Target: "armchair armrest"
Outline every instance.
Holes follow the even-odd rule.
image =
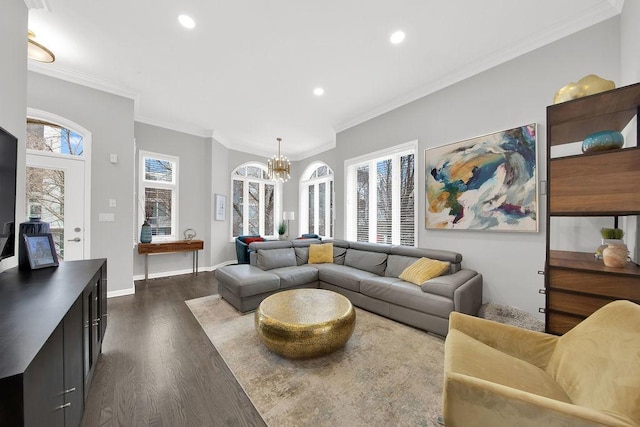
[[[449,330],[455,329],[491,347],[517,358],[528,362],[540,368],[545,369],[554,350],[558,339],[556,336],[540,332],[532,331],[521,328],[467,315],[462,313],[452,312],[449,319]]]
[[[476,425],[481,426],[510,426],[527,427],[550,426],[633,426],[634,422],[624,415],[610,412],[602,412],[591,408],[583,407],[519,390],[499,384],[457,373],[445,373],[443,400],[443,418],[447,427]]]

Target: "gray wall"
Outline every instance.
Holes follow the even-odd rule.
[[[638,23],[640,20],[640,1],[625,1],[621,21],[621,58],[622,68],[621,85],[626,85],[635,83],[640,81],[640,27]]]
[[[133,291],[133,238],[133,173],[134,169],[133,142],[133,112],[134,106],[132,100],[36,73],[28,72],[28,107],[45,111],[61,116],[78,124],[92,133],[91,180],[91,258],[108,258],[108,291],[112,296]],[[98,222],[98,213],[114,213],[116,222]],[[111,198],[117,199],[117,208],[109,208],[107,201]],[[116,164],[110,163],[110,154],[117,154],[120,161]],[[25,119],[25,110],[22,114],[23,128]]]
[[[25,175],[25,122],[27,91],[27,79],[26,75],[27,57],[26,30],[27,26],[27,9],[23,0],[4,0],[0,17],[0,56],[2,63],[0,67],[0,116],[0,126],[18,138],[18,154],[16,216],[16,224],[20,222],[23,217],[25,202],[24,197]],[[18,257],[14,256],[0,262],[0,271],[16,266]],[[16,240],[16,255],[17,253],[17,238]]]
[[[135,164],[136,172],[136,194],[138,190],[138,181],[139,149],[179,157],[178,217],[177,238],[181,239],[185,230],[192,227],[197,233],[197,238],[205,241],[205,250],[198,255],[202,257],[203,264],[208,264],[211,250],[210,245],[209,207],[211,203],[209,188],[210,154],[211,139],[191,135],[147,124],[135,122],[135,137],[137,149]],[[192,265],[192,254],[187,252],[149,256],[149,274],[169,272],[191,271]],[[134,264],[134,274],[138,277],[144,274],[144,257],[135,255]],[[140,230],[141,224],[137,223],[135,229]],[[141,196],[137,195],[136,200],[141,200]]]
[[[433,230],[425,230],[424,150],[430,148],[533,122],[538,123],[538,166],[539,180],[546,179],[546,109],[559,87],[592,73],[620,82],[620,19],[617,17],[536,50],[345,131],[337,134],[336,164],[337,237],[344,237],[344,160],[412,140],[419,139],[418,163],[419,175],[419,246],[457,251],[463,253],[465,266],[480,271],[484,276],[484,300],[503,304],[508,304],[535,314],[544,304],[544,299],[537,291],[544,286],[543,276],[538,274],[538,270],[543,270],[545,258],[545,216],[546,196],[539,197],[539,233],[510,233]],[[594,249],[599,245],[599,234],[593,235]]]

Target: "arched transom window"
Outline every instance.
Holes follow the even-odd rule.
[[[333,221],[334,213],[334,174],[332,169],[326,164],[322,162],[314,162],[303,172],[300,183],[300,233],[318,234],[323,237],[333,237],[334,233]]]

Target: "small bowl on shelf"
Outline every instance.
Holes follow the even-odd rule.
[[[582,143],[582,153],[590,153],[622,148],[624,144],[624,136],[618,131],[610,130],[606,130],[593,133],[587,136]]]

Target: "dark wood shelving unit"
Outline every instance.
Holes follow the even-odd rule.
[[[591,253],[552,250],[549,244],[552,231],[551,217],[614,217],[640,215],[640,150],[636,133],[636,147],[551,158],[551,147],[582,141],[589,134],[604,130],[623,130],[640,110],[640,83],[547,107],[547,165],[548,175],[546,263],[545,267],[546,329],[550,333],[563,334],[599,308],[616,299],[627,299],[640,303],[640,266],[630,262],[625,268],[608,268]]]

